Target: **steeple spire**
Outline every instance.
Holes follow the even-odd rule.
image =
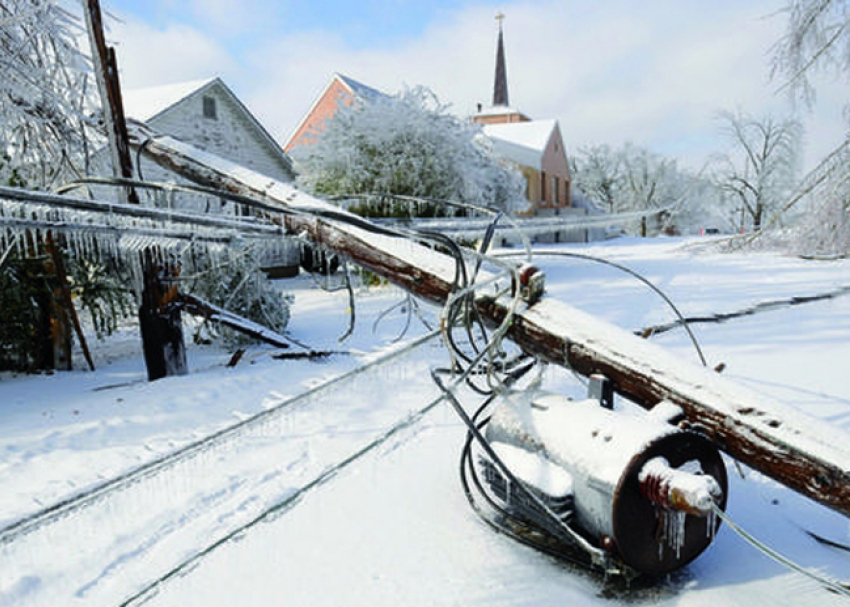
[[[496,16],[499,26],[496,61],[496,67],[493,97],[493,106],[509,106],[506,67],[503,39],[502,23],[505,17],[503,13],[499,12]]]

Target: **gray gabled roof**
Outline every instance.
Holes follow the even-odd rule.
[[[335,77],[339,78],[345,86],[349,88],[354,95],[368,101],[375,99],[388,98],[388,95],[374,88],[370,87],[340,73],[335,73]]]

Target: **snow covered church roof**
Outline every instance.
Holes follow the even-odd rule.
[[[493,143],[494,151],[500,155],[511,159],[525,166],[539,167],[545,150],[557,126],[557,120],[553,119],[523,122],[491,124],[483,126],[483,133],[490,138]]]

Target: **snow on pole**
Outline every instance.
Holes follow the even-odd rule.
[[[648,409],[665,400],[683,409],[688,427],[705,435],[728,454],[799,493],[850,517],[850,435],[766,396],[746,388],[710,370],[683,361],[654,344],[561,302],[545,297],[526,308],[512,312],[510,296],[478,295],[475,304],[484,321],[496,327],[513,314],[507,336],[528,354],[571,369],[587,377],[597,373],[609,377],[618,393]],[[151,160],[197,183],[256,198],[284,214],[283,225],[291,232],[307,238],[384,277],[413,294],[435,303],[444,303],[454,290],[456,259],[410,240],[393,236],[353,214],[251,170],[169,137],[160,136],[143,125],[131,125],[130,138]],[[478,278],[484,284],[493,277],[481,271]]]

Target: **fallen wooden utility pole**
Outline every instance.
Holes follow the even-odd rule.
[[[664,400],[681,408],[690,426],[708,436],[729,455],[800,493],[850,517],[850,437],[838,429],[722,377],[710,370],[683,362],[657,346],[559,301],[544,297],[537,302],[515,311],[507,336],[529,354],[572,369],[584,375],[600,373],[611,379],[617,392],[650,409]],[[457,261],[428,247],[372,229],[363,220],[281,183],[182,143],[135,126],[131,130],[131,144],[141,145],[145,154],[155,162],[200,184],[259,199],[283,212],[284,227],[344,256],[424,299],[442,304],[452,295]],[[476,294],[475,303],[486,322],[496,326],[510,314],[510,298]]]

